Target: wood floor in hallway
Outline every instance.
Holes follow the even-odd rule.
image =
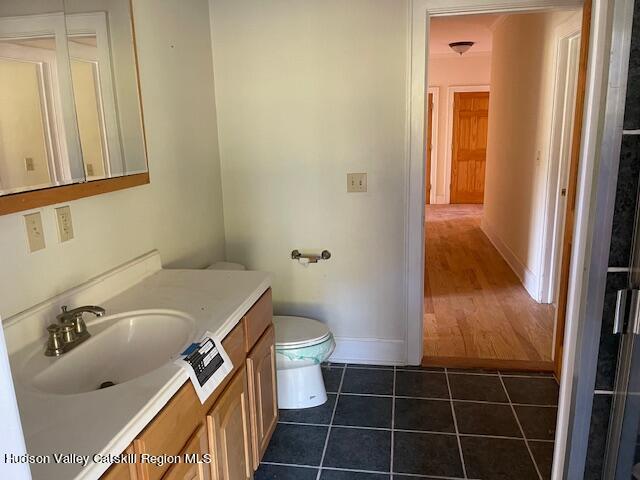
[[[551,359],[554,313],[553,305],[538,304],[530,297],[513,271],[481,230],[482,205],[426,205],[426,246],[424,341],[425,364],[467,367],[503,368],[510,365],[527,369],[551,369]]]

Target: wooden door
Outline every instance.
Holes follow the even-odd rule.
[[[255,346],[247,359],[249,398],[250,404],[253,462],[253,468],[257,469],[261,459],[265,452],[278,420],[275,345],[275,331],[272,325]]]
[[[432,146],[433,140],[432,136],[433,108],[433,93],[428,93],[426,109],[427,107],[426,118],[426,136],[425,134],[426,142],[425,148],[426,154],[426,163],[425,182],[426,188],[425,203],[430,205],[431,179],[432,157]]]
[[[580,54],[578,69],[575,110],[572,137],[567,195],[565,225],[564,226],[561,263],[560,268],[558,307],[556,321],[553,357],[556,376],[560,380],[562,367],[563,351],[563,346],[565,335],[567,300],[573,242],[573,230],[574,226],[580,155],[586,86],[592,6],[591,0],[586,0],[583,5]]]
[[[207,422],[212,453],[214,457],[214,464],[212,470],[214,480],[248,480],[252,479],[251,456],[251,445],[249,420],[246,369],[244,368],[238,372],[207,417]]]
[[[489,92],[454,92],[451,175],[450,196],[450,203],[467,204],[483,204],[484,192],[488,118]]]
[[[196,431],[187,444],[181,453],[183,462],[174,464],[162,479],[164,480],[211,480],[211,464],[209,462],[212,458],[210,451],[207,430],[205,425],[201,425]]]

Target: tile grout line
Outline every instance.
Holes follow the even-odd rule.
[[[500,374],[505,377],[528,378],[554,378],[554,374],[552,372],[532,373],[523,372],[519,371],[515,373],[495,371],[496,373],[476,371],[454,370],[447,369],[449,374],[454,375],[492,376],[496,377]],[[373,367],[355,364],[350,364],[344,367],[324,365],[321,368],[333,369],[346,368],[356,370],[371,370],[390,371],[394,369],[401,371],[424,373],[433,374],[444,374],[446,369],[438,370],[429,370],[413,369],[402,366],[389,366]]]
[[[389,474],[391,472],[384,472],[373,470],[353,469],[349,468],[327,467],[323,467],[323,470],[327,471],[350,472],[383,475]],[[416,478],[416,480],[430,478],[428,479],[445,480],[466,480],[461,477],[439,476],[438,475],[434,476],[433,475],[427,476],[421,474],[403,473],[399,475],[402,475]],[[261,464],[279,466],[312,469],[318,469],[318,467],[309,465],[277,462],[261,462]],[[476,480],[480,479],[472,479]]]
[[[461,443],[455,410],[454,405],[452,393],[450,385],[449,378],[448,370],[449,369],[445,368],[445,377],[447,385],[449,396],[450,406],[455,429],[456,438],[458,446],[461,463],[463,471],[463,477],[468,479]]]
[[[394,464],[394,445],[395,437],[394,433],[395,427],[395,412],[396,390],[396,367],[394,367],[393,374],[392,399],[391,424],[390,460],[390,480],[393,480]]]
[[[539,478],[539,480],[543,480],[543,478],[534,456],[530,447],[528,439],[527,439],[524,431],[514,406],[512,402],[511,403],[511,398],[501,375],[499,374],[499,378],[504,390],[510,405],[513,414],[515,418],[523,438],[527,449],[534,466]]]
[[[333,408],[329,426],[328,427],[327,434],[324,445],[316,479],[316,480],[320,480],[322,471],[323,464],[328,446],[331,431],[334,420],[335,415],[337,408],[341,390],[342,390],[343,383],[347,368],[346,369],[346,365],[343,369],[340,382],[336,396],[335,403]]]
[[[424,430],[402,429],[394,428],[394,432],[411,433],[419,433],[435,435],[455,436],[477,438],[488,438],[523,441],[523,437],[508,436],[502,435],[475,434],[467,433],[460,433],[431,430]],[[333,425],[332,428],[363,430],[367,430],[391,432],[391,428],[378,427],[343,425]],[[280,421],[277,423],[281,424],[307,426],[328,427],[329,424],[301,422]],[[544,443],[554,443],[554,440],[542,439],[530,439],[528,441]],[[454,403],[459,401],[454,399]]]
[[[399,395],[395,395],[395,398],[400,399],[428,400],[433,401],[449,401],[449,398],[427,397],[411,396]],[[453,399],[457,402],[477,403],[486,404],[505,405],[509,405],[509,402],[502,402],[478,400],[460,399]],[[371,397],[392,398],[393,395],[356,393],[342,392],[340,396],[358,396]],[[513,406],[535,407],[546,408],[557,408],[557,405],[553,404],[540,404],[518,403],[513,402]],[[547,378],[551,379],[551,377],[530,377],[533,378]],[[336,394],[336,392],[326,392],[332,394]],[[507,378],[513,378],[512,376]]]

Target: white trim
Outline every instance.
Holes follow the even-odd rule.
[[[509,265],[513,271],[518,277],[526,290],[533,299],[539,302],[539,277],[532,272],[527,267],[517,256],[508,245],[504,243],[493,227],[487,221],[483,215],[481,222],[481,229],[500,254]]]
[[[445,149],[445,203],[450,204],[452,153],[453,118],[454,114],[453,110],[454,104],[454,94],[457,92],[490,92],[490,85],[467,85],[465,86],[448,86],[447,91],[446,118],[446,138],[444,147]]]
[[[431,136],[432,140],[431,145],[432,148],[431,153],[431,165],[430,180],[431,184],[430,197],[430,203],[432,204],[437,203],[437,179],[438,141],[439,107],[439,93],[440,87],[436,86],[434,87],[429,87],[427,92],[433,94],[433,106],[432,115]]]
[[[556,45],[555,60],[554,91],[547,171],[545,182],[545,193],[543,198],[545,214],[541,238],[539,271],[540,275],[537,297],[540,303],[555,303],[558,290],[558,283],[562,257],[563,237],[566,213],[566,196],[561,196],[560,191],[568,188],[569,168],[571,149],[579,57],[581,26],[581,11],[577,13],[556,28],[554,41]]]
[[[331,362],[363,364],[392,365],[405,365],[405,340],[395,340],[372,338],[334,337],[336,343],[336,347],[329,360]]]
[[[610,8],[608,0],[593,0],[593,6],[581,148],[578,186],[565,332],[564,352],[552,479],[562,480],[566,469],[580,462],[572,458],[570,445],[577,442],[582,451],[574,452],[584,460],[586,435],[583,426],[590,411],[577,412],[574,407],[574,391],[578,386],[579,376],[575,374],[574,366],[581,361],[581,322],[588,304],[589,268],[591,257],[591,232],[597,221],[593,213],[595,209],[592,189],[599,172],[597,154],[602,140],[599,135],[604,115],[601,108],[605,101],[606,77],[609,62]],[[410,53],[411,62],[408,100],[410,107],[407,131],[409,159],[405,182],[407,207],[405,230],[406,250],[405,256],[407,329],[407,360],[409,364],[418,364],[422,358],[424,238],[424,154],[423,149],[425,80],[427,71],[426,61],[428,48],[429,16],[470,13],[492,13],[540,10],[555,8],[580,8],[583,4],[578,0],[510,0],[499,1],[487,0],[411,0]],[[573,434],[581,436],[574,439]]]

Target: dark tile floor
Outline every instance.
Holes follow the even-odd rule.
[[[322,367],[329,398],[327,403],[319,407],[302,410],[281,410],[279,422],[255,480],[395,480],[423,479],[542,480],[550,478],[557,408],[558,386],[552,375],[449,369],[329,364]]]

